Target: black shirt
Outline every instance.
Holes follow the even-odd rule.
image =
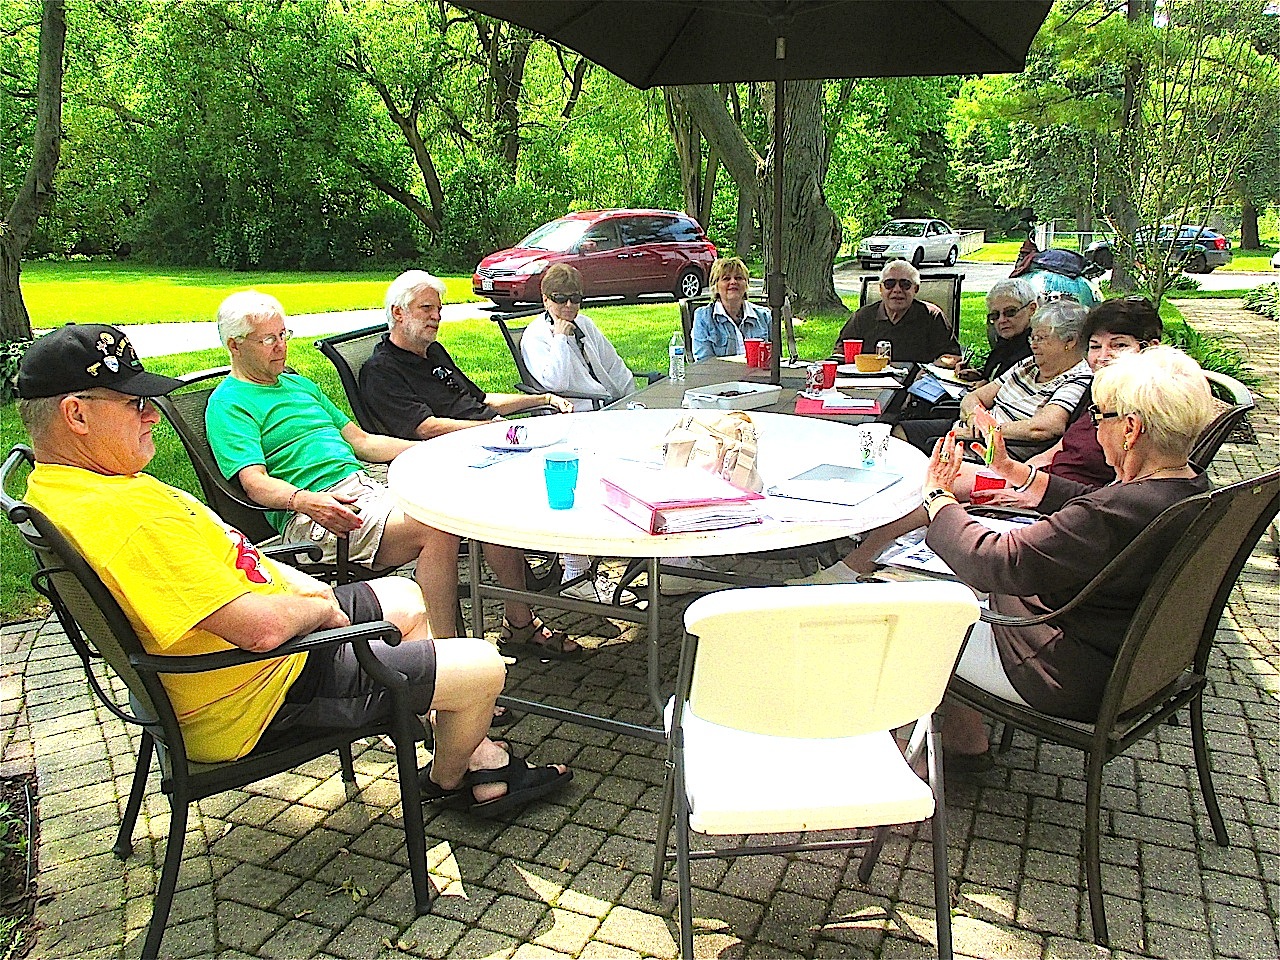
[[[383,337],[361,369],[359,377],[360,394],[372,411],[382,422],[390,435],[406,439],[418,439],[416,429],[426,418],[437,417],[464,420],[488,420],[496,417],[496,412],[484,402],[485,393],[462,373],[440,342],[432,342],[423,358],[391,343],[388,334]]]
[[[863,307],[844,325],[838,336],[833,353],[843,357],[842,341],[846,339],[862,339],[864,352],[873,353],[879,340],[889,340],[892,345],[892,361],[896,363],[911,362],[921,363],[930,362],[945,354],[960,355],[960,347],[940,309],[928,302],[916,299],[896,324],[889,320],[881,300]]]
[[[1030,338],[1030,328],[1008,339],[997,339],[992,347],[983,369],[983,379],[989,382],[994,380],[1019,362],[1031,356]]]

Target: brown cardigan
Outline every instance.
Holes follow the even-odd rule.
[[[1047,518],[1006,534],[996,533],[972,518],[959,505],[943,507],[928,527],[927,543],[969,587],[989,593],[991,610],[1013,616],[1034,616],[1061,607],[1169,505],[1208,489],[1208,480],[1202,473],[1193,479],[1156,479],[1109,485],[1096,490],[1054,475],[1038,508]],[[1171,529],[1082,605],[1046,624],[1018,628],[993,625],[993,632],[1006,674],[1019,694],[1035,708],[1060,717],[1088,722],[1095,719],[1119,645],[1148,583],[1180,533]]]

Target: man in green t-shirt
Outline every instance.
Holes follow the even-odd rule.
[[[231,374],[211,394],[206,413],[207,434],[220,470],[228,478],[236,477],[251,500],[273,510],[267,516],[287,540],[313,540],[321,545],[328,560],[336,556],[336,536],[349,536],[350,560],[381,570],[416,561],[415,576],[425,598],[433,636],[453,636],[456,632],[458,537],[428,526],[403,513],[382,484],[364,474],[362,462],[388,462],[417,442],[366,432],[344,415],[308,378],[285,372],[288,338],[283,309],[275,298],[253,291],[241,291],[226,298],[218,310],[218,334],[230,354]],[[582,653],[564,634],[546,627],[524,602],[506,601],[504,633],[545,648],[547,657]],[[501,585],[523,590],[526,564],[521,550],[486,543],[485,558]]]

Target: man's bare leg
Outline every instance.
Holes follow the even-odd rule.
[[[416,641],[425,639],[430,636],[424,601],[419,587],[414,582],[402,577],[385,577],[367,582],[381,605],[383,618],[394,624],[400,630],[403,641]]]
[[[522,550],[507,546],[485,543],[483,549],[486,561],[500,585],[513,589],[525,589],[527,562]],[[504,612],[508,624],[517,627],[532,624],[536,615],[527,603],[512,600],[504,603]],[[529,641],[536,645],[551,646],[564,651],[580,650],[580,645],[566,636],[558,642],[546,639],[550,628],[546,628],[543,638],[534,637]]]
[[[432,704],[434,712],[435,749],[431,770],[431,780],[446,790],[457,788],[467,771],[500,769],[508,763],[509,754],[486,737],[495,701],[501,692],[505,678],[505,665],[494,647],[483,639],[466,637],[436,640],[436,681]],[[473,800],[480,802],[500,797],[508,791],[506,783],[477,784],[472,788]],[[554,765],[561,774],[567,769],[564,765]]]
[[[389,515],[375,561],[378,566],[398,566],[417,560],[414,575],[423,596],[432,637],[453,637],[457,632],[457,557],[459,538],[421,523],[396,509]]]

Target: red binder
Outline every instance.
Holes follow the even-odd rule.
[[[604,503],[609,509],[651,534],[713,530],[759,522],[761,518],[757,501],[764,499],[762,494],[739,489],[717,475],[697,469],[685,470],[639,470],[601,479],[604,490]]]

